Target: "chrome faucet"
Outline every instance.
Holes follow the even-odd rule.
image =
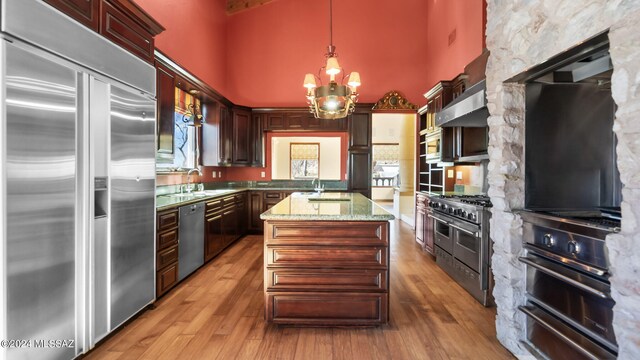
[[[321,193],[323,190],[324,192],[324,187],[322,186],[319,178],[314,178],[312,182],[312,186],[313,186],[315,191],[319,193]]]
[[[186,189],[187,193],[191,193],[192,189],[192,174],[195,172],[197,172],[199,176],[202,176],[202,172],[197,168],[192,168],[194,169],[189,170],[187,174],[187,185]]]

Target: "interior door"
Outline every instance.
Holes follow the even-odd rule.
[[[139,92],[128,91],[112,84],[110,96],[110,155],[111,219],[110,225],[111,279],[111,329],[117,327],[153,300],[155,293],[155,239],[154,235],[155,225],[155,101]]]

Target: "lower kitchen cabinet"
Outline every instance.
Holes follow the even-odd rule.
[[[204,250],[205,261],[209,261],[221,252],[228,246],[244,235],[247,231],[247,221],[248,217],[247,208],[247,194],[245,192],[221,198],[214,199],[206,203],[205,221],[205,252]]]
[[[424,250],[433,255],[434,255],[434,244],[433,221],[429,216],[431,211],[429,205],[429,200],[427,196],[421,193],[416,193],[416,222],[415,231],[416,241]]]
[[[160,297],[178,283],[178,257],[179,253],[178,244],[178,228],[179,222],[178,209],[171,209],[157,214],[156,249],[156,283],[156,297]]]
[[[247,227],[249,232],[263,234],[263,220],[260,219],[260,214],[281,201],[291,194],[294,191],[268,190],[255,190],[249,192],[248,199],[248,222]]]

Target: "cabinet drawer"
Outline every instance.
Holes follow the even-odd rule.
[[[235,203],[240,204],[246,202],[247,197],[245,192],[241,194],[239,194],[235,195]]]
[[[267,245],[334,245],[338,246],[355,245],[388,246],[387,240],[388,222],[333,222],[311,221],[293,221],[291,222],[267,222],[268,228],[265,229],[268,233],[265,241]],[[322,233],[322,237],[317,236]]]
[[[234,204],[236,200],[235,201],[235,196],[230,196],[222,199],[222,203],[224,207]]]
[[[267,293],[266,316],[268,322],[307,325],[366,325],[383,324],[388,322],[388,295],[376,293]]]
[[[178,260],[178,244],[157,253],[157,269],[160,270],[173,263]]]
[[[282,194],[279,192],[265,192],[264,194],[264,198],[267,199],[280,199],[282,198]]]
[[[169,247],[178,243],[178,231],[177,229],[173,229],[163,233],[158,234],[157,237],[157,249],[160,250]]]
[[[364,291],[383,292],[387,290],[387,270],[368,270],[356,269],[350,270],[328,269],[268,269],[266,278],[267,286],[267,291],[278,291],[287,290],[291,291],[304,290],[309,290],[325,291],[329,290],[344,291]]]
[[[222,205],[222,199],[217,199],[213,200],[206,202],[206,213],[216,211],[221,209]]]
[[[169,229],[178,226],[178,210],[170,210],[172,211],[162,213],[158,215],[157,224],[158,231]]]
[[[359,268],[365,267],[380,268],[386,269],[388,262],[387,247],[356,247],[352,248],[320,247],[304,246],[306,247],[267,247],[265,251],[267,252],[267,266],[284,267],[289,266],[309,268],[322,267]]]
[[[158,297],[165,293],[177,283],[178,277],[178,263],[169,266],[163,270],[157,272],[156,278],[157,282],[156,292]]]

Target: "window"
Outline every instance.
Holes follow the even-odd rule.
[[[320,143],[290,143],[290,161],[291,165],[290,170],[290,179],[310,179],[319,178],[319,165]]]
[[[372,187],[393,187],[399,185],[399,144],[373,144],[373,162]]]

